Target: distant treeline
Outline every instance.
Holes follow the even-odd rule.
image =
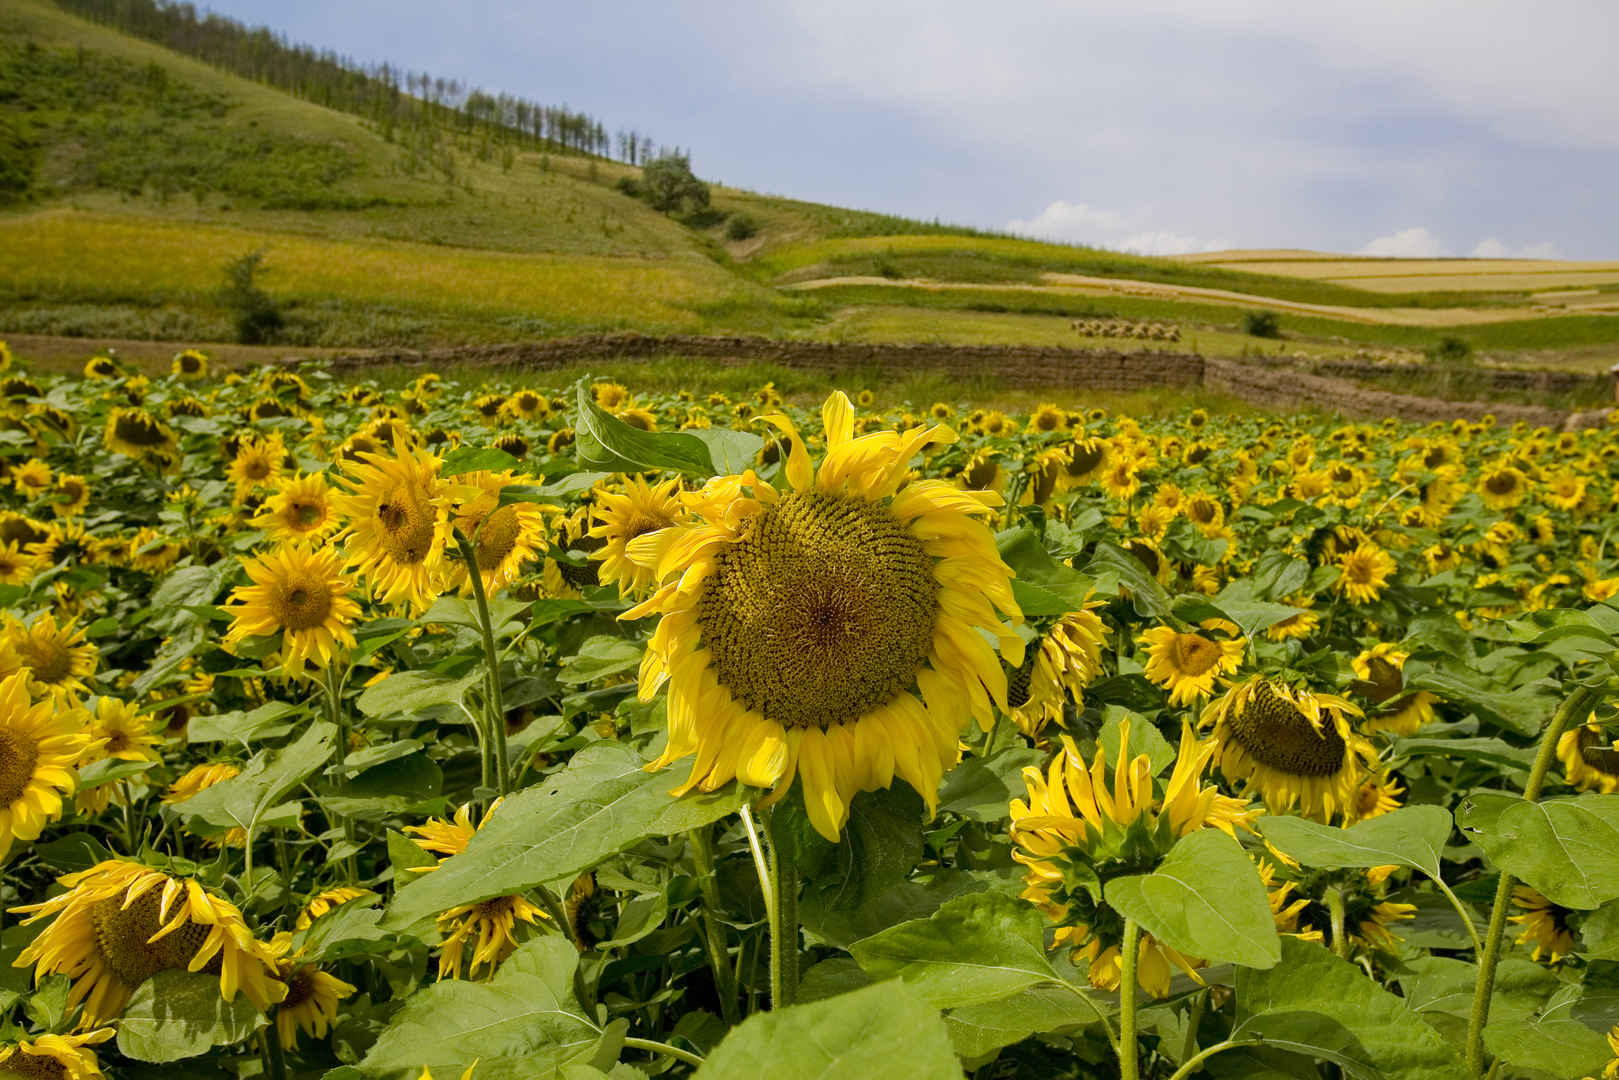
[[[545,105],[507,94],[490,94],[456,80],[404,70],[390,64],[364,65],[333,51],[295,43],[266,27],[252,27],[212,12],[200,13],[193,4],[148,0],[55,0],[61,8],[194,57],[242,77],[261,82],[327,107],[357,114],[373,122],[390,139],[397,128],[409,132],[450,130],[504,146],[517,146],[611,157],[638,165],[664,151],[651,138],[636,131],[610,132],[596,117],[561,106]]]

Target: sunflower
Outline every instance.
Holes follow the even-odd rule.
[[[103,696],[98,699],[90,720],[87,733],[92,742],[91,748],[79,760],[80,767],[99,760],[110,759],[138,762],[160,760],[161,736],[153,730],[153,716],[141,712],[137,706],[109,696]],[[75,800],[75,807],[78,812],[93,815],[102,812],[109,804],[116,784],[104,783],[88,790],[80,791]]]
[[[1379,643],[1369,650],[1365,650],[1353,659],[1352,666],[1357,679],[1351,688],[1377,705],[1379,710],[1369,715],[1364,726],[1367,732],[1386,731],[1408,737],[1435,718],[1434,707],[1437,697],[1428,691],[1404,694],[1402,670],[1409,655],[1388,643]]]
[[[1070,445],[1068,457],[1064,472],[1064,482],[1066,486],[1071,487],[1084,482],[1094,477],[1106,463],[1108,455],[1108,444],[1098,439],[1077,436]]]
[[[290,955],[292,934],[283,930],[273,937],[265,949],[273,958],[275,976],[286,987],[286,995],[277,1005],[274,1020],[281,1047],[290,1051],[296,1046],[299,1032],[312,1039],[324,1038],[337,1015],[339,1002],[353,995],[358,988],[323,971],[316,964],[301,962],[297,954]]]
[[[592,384],[591,392],[596,404],[607,410],[613,410],[627,403],[631,397],[630,393],[626,387],[615,382],[608,381]]]
[[[1124,920],[1098,900],[1107,879],[1146,871],[1184,835],[1211,826],[1234,836],[1234,825],[1248,829],[1257,810],[1200,782],[1214,751],[1213,743],[1198,741],[1189,725],[1183,725],[1176,763],[1160,797],[1155,797],[1150,759],[1144,754],[1129,758],[1129,720],[1121,722],[1119,753],[1110,776],[1104,750],[1098,749],[1089,770],[1071,738],[1062,736],[1062,750],[1045,771],[1031,766],[1022,772],[1029,800],[1013,800],[1010,806],[1013,858],[1026,867],[1024,897],[1058,925],[1052,948],[1071,947],[1074,959],[1087,958],[1091,985],[1106,990],[1117,990],[1121,973],[1120,952]],[[1206,962],[1183,954],[1142,933],[1137,972],[1141,987],[1158,999],[1168,995],[1173,964],[1196,979],[1195,969]]]
[[[1266,628],[1266,636],[1270,641],[1277,642],[1293,639],[1307,639],[1315,633],[1320,623],[1320,616],[1313,611],[1302,610]]]
[[[122,374],[122,370],[116,361],[109,356],[102,355],[93,357],[84,365],[83,371],[84,377],[102,380],[118,378]]]
[[[104,440],[109,447],[123,455],[145,461],[167,458],[175,453],[178,443],[175,433],[164,423],[141,408],[117,408],[110,410],[104,433]]]
[[[1370,776],[1362,782],[1356,794],[1353,806],[1346,815],[1346,820],[1360,821],[1380,816],[1401,808],[1401,797],[1405,792],[1397,778],[1385,773]]]
[[[233,621],[223,643],[228,649],[248,637],[281,636],[280,651],[285,671],[302,674],[310,664],[322,669],[356,643],[351,629],[361,613],[359,604],[350,595],[355,583],[343,573],[342,556],[331,547],[312,549],[299,544],[285,544],[266,554],[242,560],[252,584],[233,588],[226,607]]]
[[[1527,497],[1529,483],[1528,477],[1514,465],[1503,462],[1487,468],[1482,472],[1478,486],[1479,495],[1487,507],[1494,510],[1506,510],[1517,506]]]
[[[1085,610],[1065,615],[1040,638],[1038,647],[1027,650],[1023,665],[1010,677],[1008,688],[1008,702],[1012,709],[1011,717],[1023,733],[1035,738],[1051,722],[1061,723],[1070,694],[1076,706],[1082,705],[1082,692],[1101,672],[1101,649],[1108,629],[1091,609],[1101,606],[1101,602],[1087,604]]]
[[[451,490],[455,492],[455,500],[450,512],[453,525],[471,540],[486,594],[491,595],[510,586],[521,574],[525,565],[539,558],[547,542],[548,531],[545,514],[557,508],[529,502],[500,503],[501,492],[523,479],[507,469],[501,472],[477,471],[457,478]],[[463,591],[470,596],[473,587],[463,564],[455,563],[449,570],[451,584],[461,580]]]
[[[1067,412],[1053,403],[1042,403],[1031,413],[1027,429],[1030,434],[1048,434],[1064,432],[1067,427]]]
[[[192,381],[204,378],[208,373],[208,356],[197,349],[189,349],[176,354],[172,361],[171,370],[172,375],[183,380]]]
[[[31,702],[27,675],[19,672],[0,679],[0,864],[16,841],[33,842],[48,824],[62,815],[63,795],[75,791],[77,764],[101,745],[84,729],[85,713],[82,709],[61,707],[50,699]]]
[[[1579,790],[1610,794],[1619,793],[1619,737],[1609,741],[1600,725],[1594,721],[1566,730],[1559,737],[1555,752],[1563,766],[1568,783]]]
[[[235,778],[241,772],[237,765],[227,762],[213,762],[200,764],[191,768],[171,784],[159,801],[164,805],[172,805],[183,802],[218,783]],[[245,846],[247,839],[246,830],[239,827],[232,827],[219,834],[209,837],[209,843],[231,847]]]
[[[253,525],[265,531],[268,538],[279,543],[304,541],[312,543],[326,539],[341,526],[330,497],[331,493],[324,474],[317,472],[284,480],[276,491],[265,500],[263,511],[252,520]]]
[[[449,529],[445,507],[444,484],[439,477],[440,459],[429,452],[408,448],[402,435],[395,434],[393,457],[375,453],[360,453],[359,462],[340,480],[349,490],[333,494],[333,503],[348,523],[338,537],[344,540],[348,565],[361,570],[377,600],[390,605],[402,605],[419,612],[426,609],[444,586],[444,555]]]
[[[619,492],[604,490],[599,493],[594,512],[595,526],[586,534],[603,545],[589,556],[600,563],[600,581],[605,584],[618,583],[622,591],[630,595],[641,595],[653,588],[658,579],[656,553],[649,553],[643,562],[630,557],[629,546],[639,538],[688,522],[690,517],[681,500],[678,479],[670,479],[654,484],[639,476],[625,477]],[[672,540],[675,534],[669,533],[663,538]]]
[[[53,483],[53,474],[48,464],[35,458],[13,467],[10,477],[13,488],[16,492],[28,499],[36,498],[48,491]]]
[[[1138,639],[1146,648],[1148,657],[1143,671],[1148,680],[1169,691],[1171,706],[1190,706],[1211,695],[1217,678],[1235,672],[1241,665],[1246,646],[1243,638],[1219,638],[1191,632],[1180,632],[1167,625],[1144,631]]]
[[[910,460],[927,445],[956,438],[944,427],[853,436],[853,405],[838,391],[822,407],[827,452],[816,470],[793,423],[781,413],[765,418],[784,433],[792,447],[782,471],[790,489],[780,492],[751,473],[713,478],[701,491],[681,497],[696,520],[635,544],[659,552],[657,593],[622,618],[663,613],[641,665],[640,692],[645,701],[669,680],[669,744],[652,769],[696,753],[696,761],[677,795],[696,787],[709,792],[735,778],[783,797],[800,774],[810,821],[821,835],[837,840],[855,792],[888,787],[897,773],[935,807],[940,777],[959,760],[959,731],[970,714],[987,730],[997,705],[1007,712],[1007,681],[990,638],[1014,667],[1023,663],[1023,641],[995,612],[1021,617],[985,519],[1002,501],[992,493],[960,490],[943,481],[910,479]]]
[[[1182,513],[1206,536],[1221,529],[1225,523],[1225,509],[1217,499],[1205,492],[1199,492],[1187,497]]]
[[[318,919],[337,907],[364,898],[378,899],[378,894],[370,890],[348,886],[340,886],[324,890],[312,897],[295,919],[294,929],[299,931],[307,929]]]
[[[1329,890],[1337,893],[1342,906],[1347,943],[1358,952],[1398,952],[1400,939],[1389,929],[1394,923],[1415,918],[1416,906],[1386,900],[1389,875],[1397,868],[1393,866],[1325,871],[1305,871],[1289,858],[1271,847],[1271,859],[1261,855],[1255,860],[1267,891],[1277,931],[1308,941],[1325,942],[1333,927],[1332,910],[1325,899]]]
[[[59,517],[74,517],[82,514],[89,502],[90,492],[88,483],[83,476],[70,474],[58,474],[48,500],[52,513]]]
[[[633,406],[618,410],[614,414],[617,419],[629,426],[647,432],[654,432],[658,430],[656,414],[649,410]]]
[[[1341,572],[1334,585],[1355,605],[1376,601],[1390,577],[1398,569],[1395,560],[1376,544],[1366,541],[1339,556],[1337,562]]]
[[[1523,910],[1521,914],[1511,916],[1508,920],[1523,927],[1523,932],[1516,940],[1518,944],[1533,944],[1532,960],[1539,962],[1543,959],[1554,965],[1576,949],[1575,936],[1569,920],[1574,911],[1556,904],[1530,886],[1519,884],[1513,888],[1513,905]]]
[[[32,556],[22,551],[17,542],[0,542],[0,584],[11,585],[26,585],[32,580],[37,570],[37,560]]]
[[[20,1080],[90,1080],[104,1076],[95,1052],[88,1047],[113,1039],[115,1028],[103,1027],[79,1034],[46,1034],[34,1039],[0,1045],[0,1077],[14,1077]]]
[[[1352,729],[1346,715],[1360,715],[1360,709],[1342,697],[1293,686],[1257,674],[1227,691],[1203,710],[1202,726],[1212,725],[1222,773],[1229,782],[1242,784],[1244,792],[1257,789],[1269,809],[1284,813],[1297,805],[1303,815],[1323,821],[1351,811],[1367,766],[1375,763],[1378,755],[1368,742]]]
[[[492,971],[519,945],[516,935],[518,921],[533,926],[538,919],[547,917],[543,911],[521,895],[507,895],[455,907],[437,915],[437,925],[444,938],[438,962],[438,978],[461,978],[463,957],[470,943],[472,951],[465,977],[476,978],[480,968],[487,967]],[[432,872],[447,859],[463,852],[477,830],[472,824],[470,803],[459,808],[451,820],[432,818],[422,826],[406,826],[404,832],[415,834],[414,842],[423,850],[440,856],[437,865],[414,868],[417,872]],[[500,804],[498,800],[488,810],[478,828],[487,823]]]
[[[24,925],[48,918],[53,919],[14,960],[15,967],[34,965],[36,982],[58,971],[73,979],[67,1005],[86,1004],[80,1025],[88,1028],[120,1016],[132,992],[149,977],[164,970],[218,973],[221,995],[228,1003],[239,990],[262,1012],[286,996],[286,986],[274,978],[274,958],[265,944],[255,939],[235,905],[204,890],[195,880],[173,878],[134,862],[114,859],[57,879],[68,890],[41,903],[12,909],[30,915]]]
[[[164,535],[149,527],[143,527],[129,540],[124,552],[127,557],[127,564],[132,568],[156,574],[166,571],[176,562],[184,550],[180,541]]]
[[[473,400],[471,404],[474,416],[487,427],[497,427],[506,408],[507,396],[501,393],[490,393],[481,395]]]
[[[1129,500],[1140,488],[1140,480],[1135,460],[1121,456],[1109,460],[1100,473],[1101,484],[1108,495],[1121,500]]]
[[[53,612],[39,612],[28,625],[8,616],[4,630],[0,632],[0,675],[8,676],[19,671],[27,674],[30,692],[36,696],[47,696],[59,704],[71,704],[87,689],[83,680],[94,675],[98,661],[98,649],[85,641],[83,630],[76,628],[72,622],[59,626]]]

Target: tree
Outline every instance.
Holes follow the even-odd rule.
[[[668,153],[648,162],[643,171],[643,188],[648,202],[654,209],[665,212],[680,211],[684,209],[700,210],[709,206],[710,196],[708,186],[692,173],[688,158],[685,154]]]

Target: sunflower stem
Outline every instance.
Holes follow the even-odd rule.
[[[1231,1049],[1262,1045],[1261,1040],[1249,1039],[1239,1039],[1235,1040],[1227,1040],[1214,1044],[1191,1057],[1170,1076],[1169,1080],[1184,1080],[1194,1075],[1208,1059],[1221,1052]]]
[[[772,881],[759,831],[752,815],[750,805],[744,804],[740,807],[739,814],[748,837],[749,845],[760,887],[768,924],[774,925],[774,902]]]
[[[715,875],[715,860],[710,826],[704,825],[689,832],[694,865],[702,899],[702,918],[708,955],[724,1020],[733,1027],[740,1019],[737,1003],[737,990],[732,967],[729,961],[727,935],[718,915],[721,906],[719,891]]]
[[[1345,906],[1341,887],[1335,885],[1328,888],[1325,895],[1330,914],[1331,948],[1334,954],[1344,959],[1349,958],[1349,945],[1345,931]]]
[[[793,1005],[796,1001],[799,979],[799,937],[798,904],[799,875],[796,845],[791,837],[783,835],[785,829],[772,829],[770,841],[774,901],[770,908],[771,976],[771,1010]],[[772,813],[771,824],[776,825],[781,819]]]
[[[287,1075],[283,1049],[274,1025],[259,1030],[261,1051],[264,1060],[265,1074],[268,1080],[286,1080]]]
[[[1120,1062],[1121,1080],[1139,1080],[1138,1053],[1136,1033],[1136,990],[1140,927],[1133,919],[1125,918],[1120,956],[1121,964],[1120,988],[1120,1015],[1116,1050]]]
[[[342,677],[338,674],[335,665],[328,664],[322,674],[329,715],[338,732],[338,737],[334,755],[337,772],[336,781],[342,783],[342,768],[348,752],[350,737],[350,729],[346,712],[342,706]],[[352,849],[357,838],[353,820],[346,813],[340,816],[345,844]],[[358,881],[357,864],[354,854],[351,850],[345,854],[344,866],[349,882]],[[249,868],[251,864],[251,851],[248,852]]]
[[[506,734],[506,718],[500,672],[500,660],[487,598],[473,543],[458,526],[454,531],[454,536],[463,558],[476,605],[483,642],[487,671],[486,719],[494,749],[497,790],[502,798],[510,792],[510,772]]]
[[[623,1043],[624,1047],[665,1055],[694,1066],[702,1066],[705,1059],[698,1055],[666,1043],[634,1037],[625,1037]]]
[[[1496,970],[1515,881],[1511,874],[1502,871],[1500,877],[1481,954],[1467,1036],[1467,1058],[1470,1075],[1485,1076],[1483,1034],[1488,1018]],[[1542,737],[1523,795],[1524,801],[1537,802],[1559,738],[1573,717],[1589,713],[1601,699],[1600,691],[1589,687],[1581,686],[1576,688],[1555,712]]]

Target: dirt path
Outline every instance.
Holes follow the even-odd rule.
[[[92,356],[115,351],[117,356],[148,372],[167,369],[175,354],[185,348],[196,348],[208,354],[219,367],[249,367],[296,358],[314,358],[353,353],[365,350],[279,346],[249,346],[232,343],[184,342],[11,333],[0,328],[0,341],[6,341],[12,352],[42,366],[52,368],[79,367]]]

